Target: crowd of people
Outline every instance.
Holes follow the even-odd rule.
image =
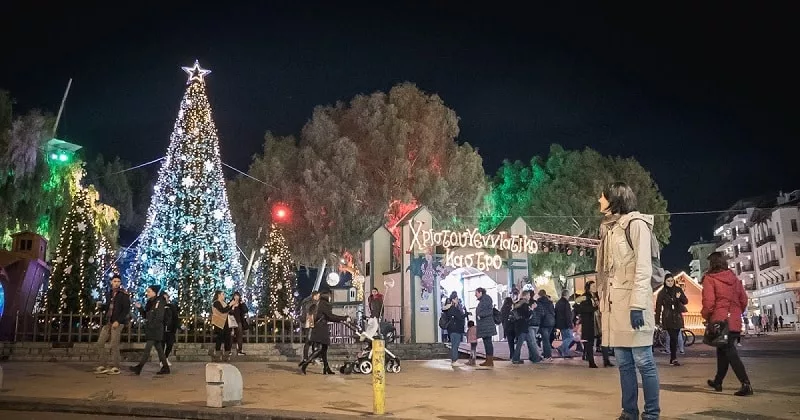
[[[657,324],[666,330],[670,339],[670,365],[679,366],[675,352],[688,298],[668,275],[655,303],[653,297],[653,247],[658,245],[653,237],[654,217],[636,211],[636,195],[625,183],[614,183],[605,188],[597,201],[604,216],[600,226],[600,245],[597,253],[596,282],[587,282],[582,294],[570,304],[567,290],[555,304],[543,289],[535,297],[532,290],[524,290],[516,301],[509,297],[498,311],[484,288],[476,288],[475,295],[477,302],[473,321],[455,292],[444,304],[440,327],[448,332],[452,345],[451,363],[458,364],[459,344],[465,339],[470,345],[471,352],[468,364],[475,365],[478,340],[482,340],[486,356],[480,367],[491,368],[494,364],[493,337],[497,335],[497,324],[503,324],[513,364],[522,364],[521,349],[525,344],[531,363],[552,360],[553,330],[560,330],[562,344],[554,349],[563,357],[572,357],[572,345],[576,347],[591,368],[597,368],[594,358],[598,346],[606,368],[614,366],[609,359],[613,352],[620,374],[622,412],[619,420],[640,419],[638,371],[644,396],[642,419],[658,419],[661,412],[659,398],[659,374],[653,355],[653,335]],[[724,253],[714,252],[709,257],[709,271],[703,275],[702,316],[710,324],[725,324],[726,334],[724,342],[717,345],[717,373],[706,385],[719,392],[730,366],[740,383],[736,396],[753,395],[753,389],[736,347],[743,325],[742,315],[747,308],[747,296],[741,282],[729,268]],[[168,359],[179,323],[177,307],[157,284],[146,290],[146,304],[134,304],[146,321],[145,332],[146,346],[140,363],[129,368],[138,375],[155,347],[161,364],[160,374],[170,374]],[[304,375],[312,360],[322,359],[324,374],[333,374],[327,359],[330,337],[329,322],[350,322],[350,318],[332,313],[329,293],[315,293],[304,301],[301,321],[308,336],[299,368]],[[237,292],[229,302],[222,291],[217,291],[213,299],[211,320],[214,330],[216,360],[227,360],[231,353],[231,335],[237,337],[238,354],[242,354],[242,332],[247,329],[246,308]],[[130,295],[120,288],[120,277],[114,277],[102,309],[107,323],[101,329],[98,347],[111,342],[112,363],[108,363],[106,352],[102,352],[98,373],[119,374],[119,333],[130,318]],[[374,289],[368,302],[372,317],[382,310],[382,299]],[[574,339],[576,324],[581,338]]]

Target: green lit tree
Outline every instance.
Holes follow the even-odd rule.
[[[589,148],[582,150],[566,150],[554,144],[547,159],[533,158],[529,164],[504,162],[493,181],[491,191],[487,197],[487,209],[481,216],[480,222],[482,230],[490,230],[506,218],[523,217],[532,230],[582,237],[597,237],[600,217],[597,199],[605,186],[615,181],[627,182],[637,194],[638,207],[643,213],[662,214],[667,213],[667,204],[651,175],[635,159],[604,156]],[[571,256],[556,252],[538,254],[532,261],[531,273],[538,274],[549,271],[555,276],[573,274],[571,272],[594,269],[593,259],[588,255],[582,257],[576,253]],[[662,245],[668,244],[670,235],[669,216],[656,216],[654,231]]]
[[[96,235],[91,199],[88,190],[82,189],[77,192],[73,199],[58,241],[56,256],[48,288],[45,305],[47,312],[54,313],[89,313],[94,310],[94,300],[91,293],[96,287],[99,267],[101,262],[97,260],[97,251],[98,239]]]
[[[210,310],[210,301],[215,290],[223,290],[229,295],[236,290],[241,290],[243,276],[236,244],[235,228],[231,218],[222,170],[217,133],[206,92],[204,77],[208,72],[196,62],[194,67],[183,68],[190,74],[186,90],[181,102],[165,160],[161,168],[137,251],[137,255],[126,278],[136,282],[134,292],[141,296],[148,285],[158,284],[177,298],[183,315],[203,314]]]

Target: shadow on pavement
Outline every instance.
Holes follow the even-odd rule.
[[[719,393],[714,391],[707,387],[698,385],[665,384],[661,382],[660,387],[661,390],[682,393],[698,393],[720,395],[726,395],[734,392],[737,388],[732,387],[728,390],[731,392],[725,392]],[[792,397],[800,397],[800,392],[781,391],[769,389],[759,389],[754,387],[756,395],[757,394],[778,395]]]

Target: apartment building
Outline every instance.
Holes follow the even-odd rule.
[[[689,247],[688,252],[692,255],[692,259],[690,263],[690,271],[689,276],[693,278],[697,283],[701,283],[703,274],[708,270],[709,263],[707,259],[711,253],[717,250],[718,244],[716,241],[705,241],[701,236],[700,240],[694,243]]]
[[[729,267],[738,276],[749,295],[756,290],[756,269],[753,259],[753,242],[748,224],[756,208],[752,201],[738,202],[722,220],[715,230],[714,234],[720,240],[716,250],[725,253],[729,259]]]
[[[753,245],[753,256],[756,266],[757,290],[752,293],[752,298],[756,300],[762,314],[778,317],[782,316],[785,323],[798,322],[798,299],[800,299],[800,225],[800,211],[797,206],[800,202],[800,189],[788,194],[781,194],[777,199],[773,208],[755,210],[751,216],[749,222]]]

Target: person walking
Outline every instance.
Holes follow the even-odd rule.
[[[451,348],[450,360],[453,367],[457,366],[459,357],[459,350],[460,344],[463,340],[463,336],[465,331],[465,326],[466,312],[464,307],[460,303],[457,293],[453,292],[443,308],[443,313],[447,320],[446,329],[450,338]]]
[[[681,329],[685,327],[681,308],[688,303],[688,299],[686,295],[680,287],[676,285],[675,280],[671,273],[666,274],[664,285],[657,295],[656,302],[655,316],[656,324],[659,325],[667,331],[669,339],[670,366],[681,366],[677,359],[677,351]]]
[[[130,316],[130,296],[127,291],[121,288],[121,280],[120,276],[115,274],[110,281],[111,289],[106,295],[105,304],[98,302],[97,305],[102,312],[105,323],[101,329],[96,346],[99,356],[99,366],[93,371],[97,374],[103,374],[118,375],[120,372],[120,352],[119,347],[122,330],[127,323]],[[112,360],[111,364],[108,363],[109,354],[105,349],[105,345],[108,341],[110,345],[110,352]]]
[[[523,343],[527,344],[528,354],[528,359],[533,363],[539,363],[542,359],[538,347],[535,343],[535,329],[530,326],[530,320],[533,314],[531,307],[531,291],[524,291],[517,302],[513,307],[513,313],[515,313],[513,325],[515,329],[516,343],[514,351],[512,354],[512,363],[517,364],[523,364],[521,357],[521,352]]]
[[[595,282],[589,280],[585,285],[585,289],[584,294],[577,298],[576,301],[582,327],[582,336],[586,342],[584,349],[584,357],[589,363],[589,368],[597,368],[594,359],[594,343],[598,336],[600,329],[599,299]],[[601,346],[604,367],[611,367],[615,366],[610,362],[608,347]]]
[[[313,352],[317,350],[317,347],[312,348],[313,344],[311,340],[311,332],[315,322],[315,316],[320,296],[319,291],[314,291],[301,302],[301,314],[300,321],[303,327],[303,336],[305,340],[303,348],[303,360],[297,365],[299,367],[308,360],[309,350]]]
[[[514,323],[510,318],[512,315],[512,311],[514,304],[512,297],[506,297],[503,302],[503,304],[500,309],[501,320],[502,320],[501,324],[503,329],[503,334],[507,341],[510,357],[514,354],[516,335]]]
[[[231,314],[234,318],[237,325],[236,328],[232,328],[232,335],[234,335],[236,339],[237,349],[237,356],[243,356],[247,354],[243,350],[244,334],[250,328],[247,320],[248,308],[246,304],[242,301],[241,293],[237,291],[233,295],[233,309],[231,310]]]
[[[229,324],[229,316],[235,302],[226,302],[225,296],[222,290],[215,291],[212,306],[212,316],[211,318],[215,340],[215,352],[213,358],[216,361],[229,361],[231,350],[231,330]],[[224,353],[221,352],[224,344]]]
[[[561,295],[561,297],[555,306],[555,316],[556,328],[560,330],[562,339],[561,345],[556,349],[562,358],[572,358],[570,347],[573,341],[572,330],[574,326],[573,319],[573,313],[567,297],[571,294],[567,289],[563,289]]]
[[[556,324],[555,319],[555,310],[554,305],[544,289],[540,289],[538,293],[539,297],[536,302],[537,303],[534,316],[540,320],[539,333],[542,338],[542,358],[547,361],[552,361],[552,346],[551,335]]]
[[[330,344],[330,337],[329,322],[350,322],[350,317],[337,315],[333,314],[330,302],[330,293],[321,293],[317,307],[314,325],[311,331],[310,340],[315,343],[319,344],[319,348],[312,353],[309,360],[304,360],[300,366],[302,374],[306,375],[306,370],[311,360],[321,357],[323,362],[323,375],[333,375],[335,374],[330,368],[327,355],[328,348]]]
[[[713,380],[708,380],[707,384],[717,392],[721,392],[724,379],[730,366],[741,384],[740,389],[733,394],[739,396],[753,395],[753,389],[743,363],[738,354],[735,343],[740,335],[742,326],[741,316],[747,307],[748,300],[746,292],[740,280],[728,267],[727,259],[722,252],[714,252],[709,255],[709,271],[703,276],[702,305],[701,315],[707,322],[712,323],[727,321],[729,330],[727,345],[716,348],[717,364],[717,373]]]
[[[494,319],[494,307],[492,298],[486,294],[486,290],[480,287],[475,290],[475,296],[478,302],[475,312],[477,323],[477,336],[483,341],[486,357],[485,361],[478,365],[482,367],[493,367],[494,351],[492,340],[493,336],[497,335],[497,331]]]
[[[145,334],[146,344],[140,362],[136,365],[129,367],[134,374],[139,375],[150,357],[151,351],[154,346],[157,353],[161,367],[157,374],[161,375],[170,373],[170,369],[165,356],[163,347],[164,335],[164,316],[166,304],[159,294],[160,289],[160,285],[150,285],[145,292],[147,299],[144,309],[139,301],[135,305],[145,319]]]
[[[161,296],[165,303],[164,326],[164,342],[165,348],[164,352],[167,365],[171,367],[171,363],[169,357],[173,349],[174,344],[176,340],[176,334],[180,326],[180,312],[177,304],[171,301],[171,297],[167,292],[163,292]]]
[[[651,282],[652,270],[651,247],[653,216],[636,211],[636,195],[629,186],[621,182],[616,182],[605,187],[598,200],[600,212],[615,217],[616,221],[603,239],[602,248],[606,251],[603,256],[606,261],[598,262],[609,274],[605,300],[610,309],[607,317],[609,334],[607,344],[614,348],[620,375],[622,412],[618,420],[630,420],[639,419],[637,369],[641,376],[644,396],[644,409],[641,418],[645,420],[658,419],[661,413],[659,398],[659,377],[652,350],[655,323]]]

